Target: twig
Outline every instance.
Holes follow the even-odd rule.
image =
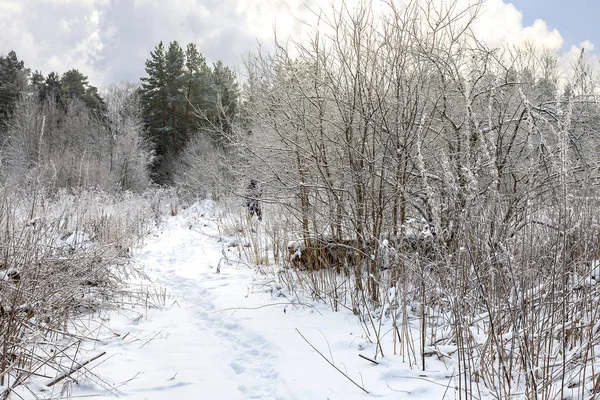
[[[117,386],[114,387],[117,388],[125,385],[129,382],[137,378],[138,376],[143,374],[143,372],[137,372],[134,376],[122,382]]]
[[[318,311],[313,305],[301,303],[297,303],[291,302],[287,303],[277,302],[279,303],[274,303],[253,307],[236,307],[223,309],[214,311],[213,313],[220,313],[228,311],[234,311],[234,314],[236,311],[243,310],[255,310],[264,308],[269,307],[284,305],[290,305],[290,304],[295,306],[298,305],[306,307],[313,308],[318,312]]]
[[[53,377],[51,376],[50,376],[34,372],[24,369],[18,367],[14,367],[15,370],[26,374],[30,376],[32,375],[50,379]]]
[[[15,380],[12,385],[8,387],[1,393],[0,394],[0,399],[4,400],[8,399],[8,396],[13,392],[14,388],[20,385],[23,381],[26,376],[26,375],[21,373],[18,376]]]
[[[331,349],[330,345],[326,337],[320,329],[319,331],[323,337],[328,346],[328,348],[330,355],[332,363],[336,362],[334,360],[334,358]]]
[[[153,337],[148,340],[143,344],[142,345],[140,348],[142,348],[147,344],[153,340],[159,335],[162,334],[162,331],[160,331],[156,333]]]
[[[101,357],[107,353],[103,352],[81,363],[79,363],[69,371],[61,375],[46,385],[48,387],[50,387],[54,385],[69,376],[73,373],[77,371],[87,364]]]
[[[298,332],[298,333],[315,351],[333,367],[344,376],[349,380],[356,386],[366,393],[369,394],[369,392],[363,387],[358,384],[345,373],[342,371],[324,356],[316,347],[311,344],[297,328],[294,329]]]
[[[390,376],[394,378],[405,379],[412,379],[421,380],[446,388],[448,387],[448,385],[437,382],[431,379],[427,379],[427,377],[425,376]],[[452,379],[455,376],[453,375],[449,377],[446,378]]]
[[[360,357],[377,365],[379,364],[378,362],[374,360],[362,355],[363,354],[359,354],[359,358]]]

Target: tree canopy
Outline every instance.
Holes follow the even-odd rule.
[[[206,134],[206,140],[211,140],[221,146],[225,146],[232,131],[232,124],[238,112],[239,90],[235,73],[219,60],[210,68],[194,43],[189,43],[184,51],[177,41],[172,41],[166,49],[161,41],[150,54],[150,58],[146,62],[146,76],[141,78],[142,86],[140,91],[144,118],[148,135],[155,147],[157,157],[152,169],[155,182],[162,184],[171,183],[174,166],[183,151],[194,136],[200,134]]]
[[[30,73],[29,69],[25,67],[24,61],[18,59],[17,55],[14,51],[10,51],[6,56],[0,56],[0,124],[7,121],[6,120],[13,110],[15,105],[18,100],[21,93],[25,88],[27,84],[27,80]]]

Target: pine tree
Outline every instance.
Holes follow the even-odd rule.
[[[180,121],[183,114],[183,105],[185,104],[184,85],[184,74],[185,56],[183,51],[177,41],[170,43],[166,56],[165,65],[165,79],[170,120],[170,130],[172,146],[171,150],[173,158],[176,153],[182,149],[184,145],[181,132],[183,132],[183,125]]]
[[[85,88],[88,84],[87,77],[77,70],[75,69],[71,69],[63,74],[61,78],[62,93],[61,94],[64,100],[75,98],[81,98],[85,93]]]
[[[153,134],[157,131],[164,130],[167,124],[167,115],[165,112],[167,101],[166,76],[165,69],[165,54],[162,40],[151,54],[151,59],[147,60],[145,69],[148,76],[141,78],[142,84],[141,94],[144,105],[144,116],[149,129]]]
[[[26,69],[23,61],[19,59],[14,51],[10,51],[6,56],[0,58],[0,123],[5,122],[13,110],[15,105],[19,99],[21,92],[27,85],[27,79],[31,70]]]
[[[60,77],[56,72],[50,72],[46,78],[43,86],[40,91],[40,98],[43,100],[48,99],[52,99],[60,103],[62,91],[62,86],[61,82]]]
[[[96,87],[89,84],[88,77],[84,75],[79,71],[75,69],[71,69],[63,74],[60,80],[61,88],[61,99],[64,104],[68,104],[70,100],[77,99],[82,100],[89,110],[99,117],[106,113],[106,106]]]
[[[38,70],[36,70],[32,73],[30,82],[38,91],[43,87],[45,80],[45,78],[42,72]]]
[[[167,154],[172,145],[170,136],[168,123],[169,119],[168,98],[168,94],[166,72],[166,55],[162,40],[150,54],[151,58],[147,60],[145,69],[148,76],[141,78],[142,83],[142,87],[140,91],[144,119],[147,133],[156,153],[156,159],[155,163],[152,167],[152,173],[154,181],[160,184],[168,182],[168,176],[165,165]]]
[[[96,115],[104,119],[107,109],[107,108],[103,98],[99,95],[97,87],[89,85],[85,90],[84,96],[82,98],[86,104],[91,110],[95,111]]]

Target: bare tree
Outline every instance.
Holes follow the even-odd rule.
[[[108,191],[119,190],[137,190],[146,188],[149,182],[147,168],[152,156],[149,146],[144,142],[141,118],[134,88],[121,89],[112,87],[108,96],[109,106],[108,115],[101,119],[92,113],[81,101],[74,99],[65,108],[53,99],[47,99],[41,102],[33,95],[25,95],[15,107],[15,111],[8,122],[7,138],[3,144],[3,161],[6,166],[5,178],[20,185],[35,183],[50,188],[100,188]]]

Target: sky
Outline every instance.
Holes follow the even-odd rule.
[[[183,47],[193,41],[210,63],[219,60],[236,69],[242,66],[243,55],[257,50],[259,44],[267,48],[272,46],[274,29],[281,38],[307,30],[305,23],[311,16],[306,7],[328,6],[337,0],[173,0],[166,2],[159,0],[0,0],[0,55],[14,50],[30,69],[38,69],[46,74],[53,71],[61,73],[75,67],[88,76],[91,83],[101,87],[123,81],[136,82],[145,75],[144,62],[161,39],[166,44],[176,39]],[[600,29],[593,19],[600,15],[600,3],[595,0],[483,0],[484,13],[477,27],[481,34],[492,46],[528,40],[566,52],[585,44],[586,50],[593,50],[593,45],[600,42]],[[461,2],[477,0],[455,0]]]
[[[544,20],[548,26],[559,31],[567,47],[577,45],[586,40],[596,45],[600,45],[600,26],[598,23],[598,17],[600,14],[600,2],[595,0],[512,0],[512,4],[523,14],[523,25],[532,25],[536,19]]]

